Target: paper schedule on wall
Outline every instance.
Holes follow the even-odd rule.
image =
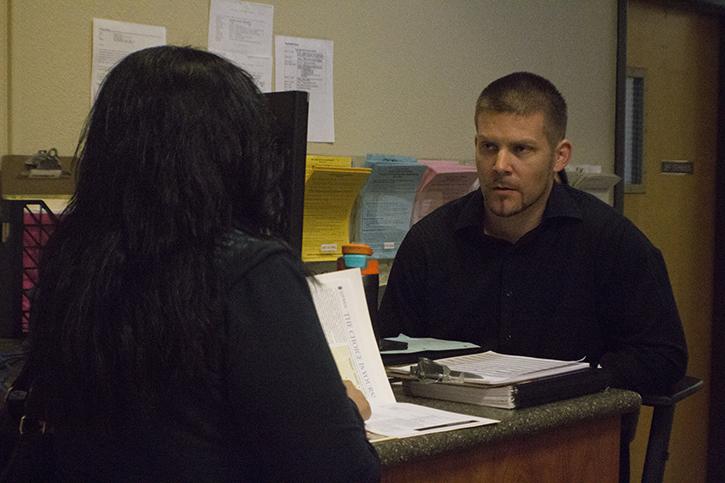
[[[295,37],[275,36],[275,91],[297,90],[309,92],[308,142],[324,142],[331,143],[335,141],[333,94],[333,42],[329,40],[312,39]]]
[[[93,47],[91,85],[91,103],[95,98],[98,90],[105,77],[112,67],[130,53],[147,48],[166,44],[166,28],[162,26],[155,26],[93,18]]]
[[[253,77],[258,87],[264,92],[272,92],[272,39],[274,6],[270,5],[236,0],[211,0],[209,9],[208,50],[226,58],[246,71]]]

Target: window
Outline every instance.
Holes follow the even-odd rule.
[[[626,82],[625,117],[625,146],[624,169],[625,193],[644,193],[644,90],[645,78],[644,69],[628,68]]]

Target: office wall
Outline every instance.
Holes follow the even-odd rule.
[[[8,106],[8,77],[9,65],[8,58],[9,52],[8,37],[8,0],[0,0],[0,155],[8,153],[8,128],[9,130],[8,117],[9,113]]]
[[[473,103],[485,83],[514,70],[532,70],[550,78],[562,91],[570,103],[570,136],[574,143],[574,163],[602,164],[610,171],[613,165],[616,34],[616,0],[552,1],[532,2],[461,0],[277,0],[265,2],[275,5],[274,33],[334,40],[334,87],[336,138],[335,144],[310,144],[309,153],[363,155],[369,152],[389,152],[422,157],[468,159],[473,157]],[[168,43],[207,46],[208,0],[156,0],[147,3],[128,0],[9,0],[10,56],[10,134],[5,151],[20,154],[56,145],[62,155],[71,155],[89,105],[92,17],[167,26]]]

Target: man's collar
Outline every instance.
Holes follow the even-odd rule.
[[[571,188],[555,183],[552,189],[545,209],[542,218],[546,220],[554,218],[572,218],[581,220],[582,216],[581,212],[575,201],[572,197]],[[455,223],[455,229],[459,230],[473,227],[477,229],[481,226],[482,221],[485,215],[483,203],[483,196],[479,188],[469,195]]]
[[[456,231],[473,227],[477,229],[481,226],[482,221],[485,215],[484,214],[483,196],[480,189],[476,189],[475,191],[466,196],[462,210],[461,210],[455,223],[455,229]]]
[[[550,194],[548,202],[542,217],[544,220],[561,217],[566,218],[582,219],[581,211],[572,196],[572,188],[558,183],[555,183]]]

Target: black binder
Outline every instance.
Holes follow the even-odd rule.
[[[606,389],[609,383],[609,378],[606,371],[599,369],[586,369],[580,371],[557,375],[506,385],[489,385],[436,382],[409,379],[403,380],[403,387],[406,394],[414,396],[453,401],[484,406],[488,406],[508,409],[523,408],[594,393]]]

